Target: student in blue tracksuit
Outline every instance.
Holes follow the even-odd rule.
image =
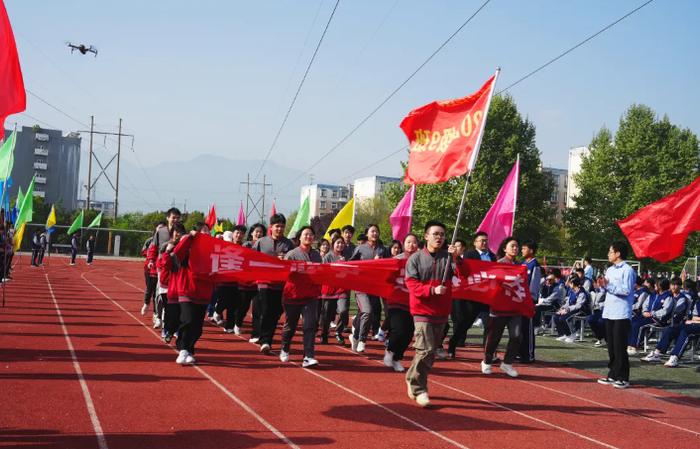
[[[655,282],[653,278],[645,279],[637,277],[635,284],[635,291],[634,293],[635,301],[633,305],[633,315],[636,317],[641,316],[645,303],[646,305],[654,293]]]
[[[605,299],[607,294],[605,290],[602,286],[602,280],[604,277],[601,273],[596,279],[594,284],[595,286],[591,301],[591,315],[588,316],[587,320],[587,324],[594,334],[596,341],[594,344],[595,347],[599,347],[604,345],[605,335],[605,322],[602,316]]]
[[[557,330],[559,336],[557,340],[569,343],[573,343],[572,331],[567,320],[573,316],[586,311],[588,307],[588,293],[583,289],[581,277],[573,276],[570,281],[570,289],[566,303],[559,309],[554,317]]]
[[[535,256],[537,249],[537,243],[533,241],[524,241],[521,246],[521,254],[523,258],[522,264],[527,267],[528,282],[533,302],[537,303],[539,294],[542,276],[542,270]],[[533,318],[522,316],[522,338],[517,359],[521,363],[531,363],[535,361],[535,332],[533,324]]]
[[[671,282],[667,279],[662,279],[659,283],[660,293],[654,297],[649,299],[644,306],[641,316],[632,318],[627,350],[629,355],[635,355],[639,344],[641,328],[646,325],[653,324],[660,326],[665,326],[669,324],[671,319],[674,303],[673,296],[670,290]]]
[[[71,238],[71,260],[70,265],[75,265],[75,261],[77,256],[79,246],[78,239],[75,233],[74,233]]]

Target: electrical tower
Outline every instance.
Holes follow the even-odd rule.
[[[264,174],[262,182],[250,182],[250,175],[248,172],[246,181],[239,184],[245,185],[246,191],[246,206],[245,211],[247,223],[249,218],[254,212],[258,214],[260,218],[260,222],[264,224],[266,223],[265,209],[265,200],[267,189],[271,188],[272,184],[266,182],[266,177]]]

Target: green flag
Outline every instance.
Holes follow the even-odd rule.
[[[82,209],[79,215],[78,215],[72,224],[67,232],[68,235],[71,235],[76,232],[80,230],[83,226],[84,215],[84,211]]]
[[[0,181],[3,181],[9,177],[10,177],[13,168],[14,160],[14,151],[16,140],[16,131],[13,132],[4,142],[0,148]]]
[[[15,207],[19,210],[23,201],[24,195],[24,194],[22,191],[21,186],[19,186],[18,189],[17,199],[16,200]]]
[[[98,227],[99,227],[101,223],[102,213],[101,211],[93,220],[88,226],[87,228]]]
[[[19,207],[19,211],[17,219],[15,223],[15,227],[17,228],[23,224],[31,222],[33,213],[33,197],[34,183],[35,181],[33,177],[28,188],[26,193],[23,197]]]
[[[309,196],[307,196],[303,202],[299,210],[294,223],[288,234],[288,238],[293,238],[301,227],[306,226],[310,224],[310,207]]]

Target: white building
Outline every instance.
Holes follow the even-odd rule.
[[[549,167],[543,167],[542,171],[551,175],[553,179],[553,189],[552,194],[549,200],[550,205],[556,210],[556,216],[558,220],[561,220],[563,216],[563,212],[566,207],[567,201],[568,171],[564,169],[553,168]]]
[[[353,187],[354,193],[357,203],[360,203],[364,201],[375,197],[386,189],[389,184],[401,182],[400,178],[380,176],[373,176],[369,177],[359,178],[354,181]]]
[[[566,207],[569,208],[575,207],[574,196],[578,195],[579,189],[574,180],[574,178],[581,170],[582,160],[583,156],[588,156],[590,152],[588,147],[583,146],[581,147],[574,147],[569,150],[568,167],[568,177],[566,195]]]
[[[302,204],[305,198],[309,195],[310,203],[310,216],[314,217],[329,214],[335,214],[348,202],[351,195],[349,186],[343,186],[323,184],[313,184],[307,185],[301,187],[300,198],[300,204]]]

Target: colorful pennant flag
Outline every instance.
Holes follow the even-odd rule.
[[[403,239],[410,233],[412,222],[413,202],[414,204],[416,186],[412,185],[401,200],[399,202],[389,218],[392,229],[392,235],[394,239],[403,242]]]
[[[511,236],[513,231],[518,191],[519,173],[519,155],[516,161],[499,192],[493,204],[479,226],[478,231],[482,231],[487,233],[489,238],[489,247],[492,252],[497,253],[500,244],[505,237]]]
[[[55,231],[56,219],[55,205],[52,205],[49,215],[48,215],[45,227],[47,231],[49,234]]]
[[[310,205],[309,196],[306,196],[298,212],[295,220],[288,234],[288,238],[294,238],[299,229],[310,224]]]
[[[5,140],[0,148],[0,181],[4,181],[9,178],[11,175],[14,163],[14,152],[16,141],[16,131],[13,131],[7,139]],[[4,129],[0,129],[0,132],[4,132]],[[10,194],[6,192],[5,194]]]
[[[244,211],[242,201],[241,201],[236,222],[237,225],[241,225],[245,226],[246,224],[246,215]]]
[[[354,197],[345,204],[343,208],[339,211],[330,224],[323,238],[330,241],[330,236],[329,231],[333,229],[341,229],[347,225],[353,225],[354,217],[354,212],[355,201]]]
[[[103,213],[101,211],[92,221],[87,227],[89,230],[89,228],[98,227],[101,225],[101,221]]]
[[[71,235],[76,232],[80,230],[83,226],[84,214],[84,210],[81,210],[79,214],[71,225],[67,232],[68,235]]]

